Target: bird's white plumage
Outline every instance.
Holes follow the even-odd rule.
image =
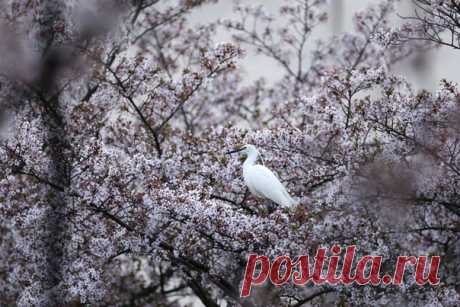
[[[284,187],[276,176],[269,169],[262,165],[251,165],[243,168],[243,174],[244,180],[249,189],[251,193],[258,197],[262,198],[266,198],[271,200],[276,203],[284,207],[288,207],[295,204],[295,202],[290,196]]]
[[[289,194],[276,175],[271,170],[264,166],[255,164],[258,156],[258,150],[252,145],[245,145],[244,148],[241,152],[246,154],[247,158],[243,165],[243,174],[244,180],[251,193],[257,197],[269,199],[283,207],[291,207],[297,203]]]

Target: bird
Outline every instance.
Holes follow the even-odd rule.
[[[276,175],[269,169],[263,165],[257,164],[256,163],[259,153],[255,146],[250,144],[247,144],[239,148],[227,152],[227,154],[240,153],[245,154],[247,157],[243,164],[243,175],[245,184],[253,195],[259,198],[269,199],[283,208],[291,208],[299,203],[291,197]]]

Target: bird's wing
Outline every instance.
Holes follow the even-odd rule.
[[[270,170],[266,167],[262,165],[254,165],[248,173],[248,181],[250,181],[252,187],[256,192],[264,197],[269,199],[282,206],[289,206],[295,204],[295,202],[290,196],[276,175]]]

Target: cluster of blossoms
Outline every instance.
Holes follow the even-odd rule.
[[[0,147],[0,305],[45,306],[80,304],[120,306],[181,306],[180,298],[191,296],[211,307],[225,301],[229,306],[324,306],[331,302],[352,306],[380,306],[390,304],[412,306],[457,306],[459,301],[460,149],[460,91],[455,84],[443,79],[437,92],[415,91],[408,81],[392,73],[393,66],[420,50],[420,42],[409,38],[418,24],[407,24],[396,33],[389,20],[394,16],[394,1],[389,0],[356,14],[354,32],[316,41],[310,55],[310,36],[317,26],[326,21],[326,0],[285,1],[278,15],[269,15],[260,7],[237,5],[238,19],[191,27],[186,19],[191,11],[213,1],[180,0],[166,5],[155,0],[99,0],[90,5],[85,1],[30,1],[8,0],[0,5],[2,27],[14,30],[8,50],[9,61],[0,61],[0,123],[2,127]],[[398,255],[441,255],[440,285],[420,288],[410,277],[402,286],[305,286],[261,287],[252,289],[252,297],[241,299],[239,295],[247,257],[250,252],[269,256],[313,254],[321,246],[356,245],[358,255],[383,255],[383,270],[391,271]],[[259,147],[265,164],[276,171],[300,205],[288,211],[270,210],[270,202],[250,196],[241,178],[241,161],[224,155],[226,150],[247,142]],[[237,60],[244,55],[243,48],[271,57],[285,75],[274,85],[262,79],[250,84],[245,83]],[[456,11],[457,1],[416,1],[423,7],[435,6],[434,12]],[[235,33],[234,43],[215,43],[212,38],[220,26]]]

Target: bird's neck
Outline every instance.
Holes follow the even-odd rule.
[[[243,165],[243,167],[246,167],[254,165],[257,159],[258,155],[258,153],[256,152],[253,152],[249,153]]]

